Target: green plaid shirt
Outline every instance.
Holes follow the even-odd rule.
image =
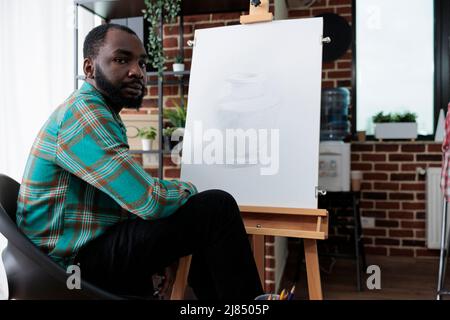
[[[189,197],[198,191],[192,184],[175,180],[168,181],[155,178],[146,173],[142,167],[131,158],[125,127],[119,116],[108,107],[102,95],[91,85],[85,82],[80,90],[74,92],[50,117],[40,131],[32,147],[23,178],[18,199],[17,220],[18,226],[31,240],[37,246],[63,267],[70,265],[79,249],[102,234],[110,227],[124,220],[138,217],[147,220],[156,219],[169,216],[185,203]]]

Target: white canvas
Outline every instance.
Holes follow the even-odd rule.
[[[322,18],[311,18],[279,21],[196,30],[189,88],[188,110],[182,157],[181,179],[193,182],[200,191],[211,189],[222,189],[232,194],[240,205],[309,208],[318,208],[314,190],[318,183],[318,172],[323,22]],[[234,140],[226,138],[226,129],[240,129],[257,142],[250,144],[248,139],[246,150],[241,150],[232,146]]]

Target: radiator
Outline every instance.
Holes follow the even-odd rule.
[[[426,211],[427,217],[426,221],[427,243],[427,247],[430,249],[439,249],[440,245],[442,222],[443,198],[442,193],[440,189],[440,182],[441,168],[428,168],[426,174]],[[450,207],[448,212],[449,212],[448,216],[450,216]],[[446,220],[450,221],[450,217]]]

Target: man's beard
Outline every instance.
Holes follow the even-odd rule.
[[[111,83],[106,77],[99,65],[96,65],[95,72],[95,76],[96,84],[100,90],[104,92],[110,102],[114,105],[120,107],[130,108],[134,108],[138,109],[142,105],[142,101],[145,94],[143,90],[141,95],[134,98],[127,98],[122,96],[121,91],[127,84],[121,84],[116,86]]]

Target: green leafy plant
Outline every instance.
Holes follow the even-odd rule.
[[[187,112],[185,107],[184,106],[185,105],[183,102],[183,106],[176,104],[175,108],[173,109],[165,109],[164,112],[164,118],[165,118],[176,128],[184,128],[185,126],[186,120],[186,116]]]
[[[372,118],[374,123],[381,123],[402,122],[416,122],[417,116],[417,114],[409,112],[399,113],[392,113],[384,114],[383,112],[379,112]]]
[[[161,77],[164,70],[165,57],[163,49],[162,38],[160,34],[160,26],[161,20],[165,23],[174,23],[181,9],[181,0],[145,0],[146,9],[142,10],[144,18],[149,22],[148,43],[147,48],[151,64],[158,72]]]
[[[163,131],[163,136],[171,137],[171,136],[173,133],[177,128],[175,127],[166,127],[168,128],[164,128]]]
[[[164,128],[163,131],[163,143],[164,149],[168,151],[173,149],[179,142],[183,140],[183,136],[177,136],[171,137],[178,128],[170,126],[171,127]]]
[[[180,55],[178,55],[175,59],[175,63],[183,64],[184,62],[184,60],[182,56]]]
[[[384,115],[384,113],[383,112],[379,112],[372,118],[374,123],[381,123],[392,122],[391,120],[391,116],[390,114]]]
[[[393,122],[416,122],[417,116],[417,114],[409,112],[406,112],[402,114],[398,113],[393,116],[395,121]]]
[[[152,127],[148,127],[144,128],[138,129],[138,136],[142,139],[156,140],[157,132],[156,128]]]

